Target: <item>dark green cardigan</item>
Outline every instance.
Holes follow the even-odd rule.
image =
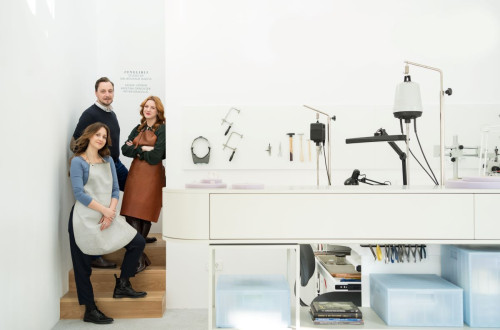
[[[163,124],[154,132],[157,137],[157,140],[154,146],[154,150],[143,152],[140,144],[137,148],[133,145],[129,146],[125,143],[121,148],[123,155],[128,157],[135,158],[138,154],[140,159],[145,161],[152,165],[155,165],[161,162],[165,157],[165,125]],[[140,126],[138,124],[131,132],[127,140],[132,142],[139,133],[136,129]]]

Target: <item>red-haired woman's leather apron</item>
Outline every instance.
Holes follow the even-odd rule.
[[[155,165],[151,165],[147,161],[135,158],[132,163],[127,177],[120,215],[128,216],[157,223],[162,205],[162,189],[165,185],[165,171],[161,162]],[[150,146],[154,147],[157,137],[152,130],[146,130],[139,133],[137,137],[133,140],[133,144],[138,148],[142,146]]]

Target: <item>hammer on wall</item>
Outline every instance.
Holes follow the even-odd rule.
[[[294,137],[295,133],[287,133],[288,137],[289,135],[289,140],[290,156],[290,161],[293,161],[293,135]]]

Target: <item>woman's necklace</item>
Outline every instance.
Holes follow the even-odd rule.
[[[98,162],[96,161],[92,161],[90,157],[89,156],[88,152],[86,150],[85,154],[89,164],[92,165],[96,164]]]

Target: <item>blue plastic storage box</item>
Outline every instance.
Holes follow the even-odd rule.
[[[500,328],[500,247],[488,246],[463,246],[443,245],[441,249],[441,259],[442,277],[459,286],[464,289],[464,322],[471,327],[495,327]]]
[[[426,326],[430,327],[453,326],[463,326],[463,290],[451,283],[434,274],[370,274],[370,306],[389,326]]]
[[[216,326],[223,328],[256,328],[263,327],[277,329],[290,327],[290,291],[288,283],[283,275],[219,275],[216,289]]]

